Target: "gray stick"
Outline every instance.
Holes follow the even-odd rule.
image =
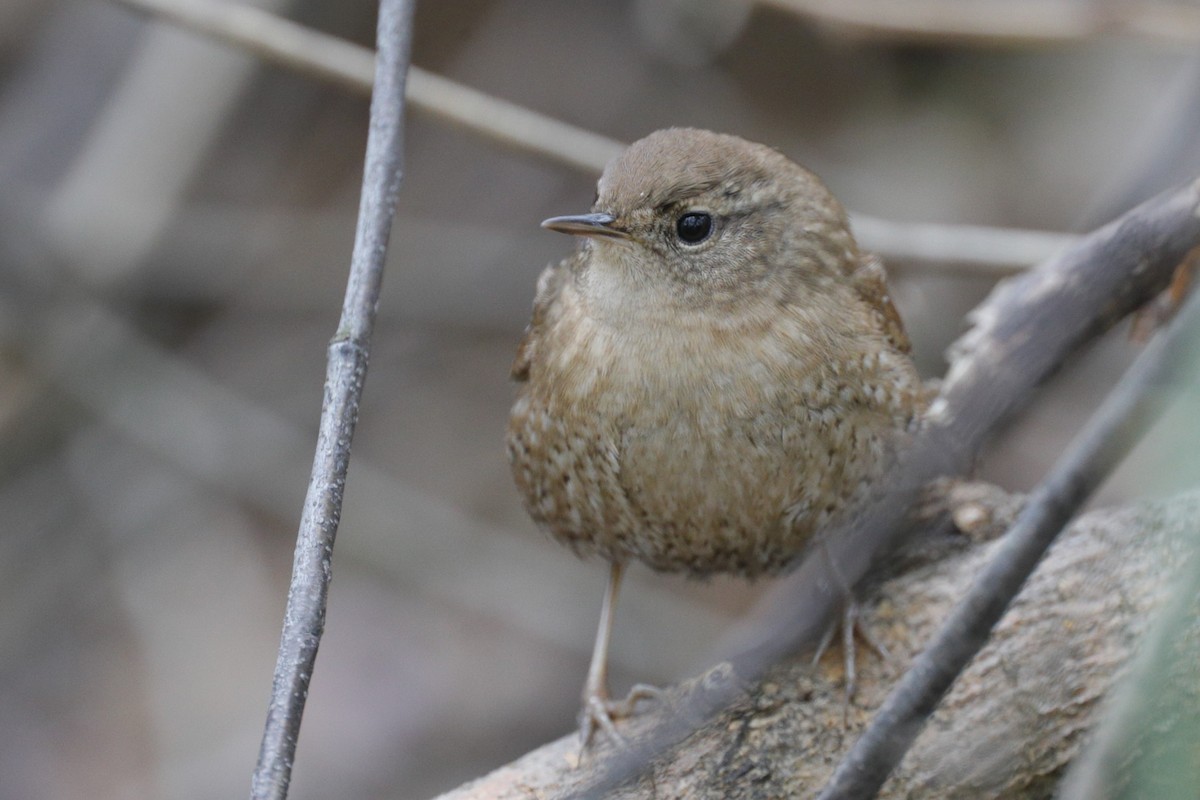
[[[384,262],[402,171],[402,140],[405,82],[409,59],[413,5],[411,0],[381,0],[377,32],[377,60],[359,214],[346,294],[338,329],[329,346],[323,405],[311,477],[299,527],[291,581],[266,724],[251,788],[251,800],[286,799],[304,705],[324,623],[333,547],[339,521],[352,440],[367,367],[369,346],[383,275]]]

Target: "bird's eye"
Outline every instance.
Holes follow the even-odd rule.
[[[680,240],[688,244],[697,244],[703,241],[711,234],[713,223],[711,215],[703,212],[687,212],[678,218],[676,222],[676,232]]]

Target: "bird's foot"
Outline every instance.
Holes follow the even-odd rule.
[[[813,667],[821,660],[838,629],[842,631],[842,638],[844,661],[844,692],[843,719],[848,720],[849,708],[857,691],[857,659],[855,638],[856,634],[885,663],[893,663],[892,657],[886,648],[871,634],[862,621],[860,604],[852,599],[847,605],[840,620],[834,622],[822,637],[813,660]]]
[[[645,684],[635,684],[625,698],[618,700],[612,700],[600,692],[589,693],[584,699],[584,703],[580,713],[580,759],[588,749],[598,730],[603,732],[607,738],[620,748],[628,748],[628,742],[617,729],[615,721],[635,715],[639,705],[646,703],[661,703],[665,697],[664,691],[656,687]]]

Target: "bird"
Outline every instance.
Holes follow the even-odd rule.
[[[607,656],[619,588],[627,565],[637,560],[655,571],[702,577],[727,573],[751,579],[782,572],[801,558],[819,531],[837,523],[885,471],[896,451],[917,429],[928,397],[910,355],[910,341],[890,296],[880,259],[859,250],[842,205],[816,176],[775,149],[731,135],[692,128],[668,128],[639,139],[606,165],[590,212],[546,219],[541,227],[578,237],[576,252],[540,274],[530,320],[511,366],[517,389],[505,435],[511,471],[526,510],[539,527],[583,557],[600,557],[610,568],[580,715],[580,740],[586,749],[598,728],[620,743],[615,723],[657,690],[639,685],[622,701],[608,696]]]

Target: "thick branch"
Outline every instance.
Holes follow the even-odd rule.
[[[1075,760],[1058,793],[1061,800],[1104,800],[1133,796],[1164,798],[1193,797],[1200,782],[1200,763],[1195,756],[1200,728],[1200,708],[1194,701],[1200,677],[1200,636],[1196,635],[1200,618],[1200,537],[1192,536],[1190,541],[1180,542],[1178,561],[1185,565],[1171,582],[1167,577],[1163,583],[1171,585],[1169,596],[1143,641],[1122,685],[1105,704],[1102,720],[1081,757]]]
[[[1102,698],[1120,677],[1164,592],[1164,576],[1197,565],[1178,562],[1182,539],[1198,537],[1194,522],[1200,511],[1200,492],[1164,503],[1091,513],[1074,523],[1031,578],[983,651],[962,676],[881,795],[886,798],[1000,798],[1016,800],[1050,796],[1059,776],[1077,752],[1090,724],[1102,710]],[[881,585],[878,604],[867,605],[865,623],[893,655],[892,664],[870,656],[860,661],[859,693],[844,722],[841,652],[829,652],[815,672],[806,657],[772,668],[763,681],[639,777],[608,796],[627,799],[805,797],[815,793],[881,702],[892,683],[1003,541],[980,545],[950,545],[950,554],[930,560]],[[577,741],[569,735],[438,800],[509,800],[571,796],[589,781],[589,767],[575,768]],[[626,730],[635,737],[653,730],[652,720],[636,719]],[[729,669],[721,667],[698,681],[722,682]],[[697,688],[686,684],[672,695],[681,703]],[[1192,618],[1189,630],[1200,634],[1200,619]]]

